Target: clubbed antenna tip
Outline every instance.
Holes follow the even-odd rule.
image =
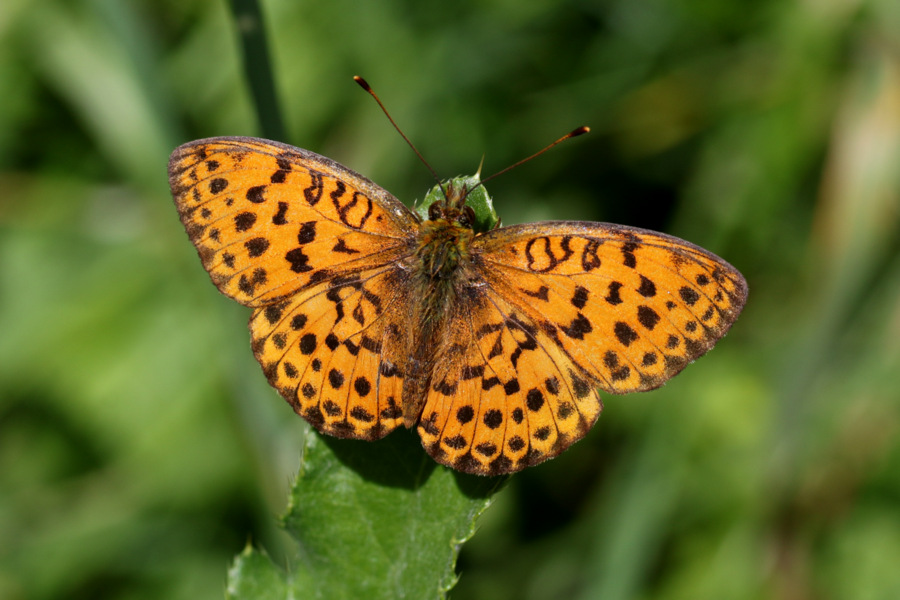
[[[355,74],[353,78],[355,82],[373,97],[393,126],[432,174],[444,193],[445,199],[449,200],[447,193],[444,189],[439,177],[431,166],[424,158],[418,150],[402,131],[393,119],[377,95],[365,79]],[[566,140],[589,132],[590,128],[586,126],[581,126],[566,134],[539,151],[509,166],[481,181],[476,187],[482,186],[490,180],[537,157],[558,144]],[[480,176],[481,164],[477,172]],[[467,191],[466,195],[475,189]]]
[[[353,78],[355,82],[373,97],[388,119],[395,129],[402,137],[421,161],[429,170],[443,191],[443,187],[441,183],[440,179],[435,171],[409,139],[398,126],[389,113],[377,95],[368,83],[361,77],[356,74]]]
[[[513,164],[490,176],[481,182],[482,186],[490,180],[511,170],[539,156],[550,149],[564,141],[574,137],[576,137],[589,132],[590,128],[586,126],[581,126],[561,137],[542,149],[535,153]]]

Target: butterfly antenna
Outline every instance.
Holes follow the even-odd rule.
[[[361,76],[353,76],[355,82],[374,98],[395,129],[407,143],[421,161],[428,169],[436,180],[448,202],[449,199],[440,179],[435,171],[405,134],[402,131],[391,116],[377,95],[368,83]]]
[[[586,126],[582,126],[561,137],[537,152],[495,173],[481,181],[478,185],[484,186],[489,181],[527,162],[539,156],[562,142],[574,137],[582,135],[589,132],[590,128]]]

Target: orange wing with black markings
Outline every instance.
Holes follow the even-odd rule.
[[[712,347],[727,332],[743,308],[748,293],[745,279],[735,268],[717,256],[679,238],[637,228],[591,222],[546,222],[502,228],[477,240],[483,267],[482,272],[489,287],[532,316],[585,372],[592,373],[600,389],[617,394],[649,390],[659,386]]]
[[[498,229],[477,237],[472,244],[474,280],[471,293],[463,295],[448,327],[424,411],[418,428],[428,451],[438,461],[466,472],[496,474],[515,471],[557,455],[583,436],[599,415],[601,404],[595,388],[618,394],[654,389],[712,347],[728,330],[745,304],[747,289],[742,275],[724,260],[681,239],[640,229],[590,222],[545,222]]]
[[[272,386],[282,394],[299,414],[320,431],[334,436],[373,440],[382,437],[403,423],[402,403],[403,371],[408,344],[404,334],[407,316],[403,309],[410,301],[403,272],[388,266],[334,278],[326,284],[307,289],[286,300],[254,311],[250,324],[254,352]]]
[[[346,271],[350,272],[394,262],[409,251],[418,221],[402,203],[369,180],[331,160],[308,151],[261,139],[222,137],[195,141],[178,148],[169,160],[169,180],[175,202],[186,229],[215,285],[225,294],[246,306],[257,307],[285,298],[308,285],[314,285]]]
[[[462,471],[484,475],[495,475],[517,471],[555,456],[583,436],[596,420],[602,407],[591,375],[580,368],[540,327],[533,317],[488,286],[481,286],[456,307],[447,329],[448,333],[438,352],[439,357],[418,428],[426,450],[437,461]]]
[[[212,138],[183,145],[172,154],[169,166],[170,184],[182,221],[212,279],[221,292],[254,310],[250,324],[253,350],[269,381],[299,413],[324,434],[375,440],[399,425],[403,367],[409,348],[399,306],[409,303],[406,274],[397,263],[413,251],[418,221],[402,203],[364,177],[322,156],[283,144],[251,138]]]

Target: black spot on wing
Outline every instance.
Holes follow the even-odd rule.
[[[615,323],[614,328],[614,334],[621,344],[627,347],[638,338],[638,334],[626,323],[620,321]]]
[[[679,289],[679,294],[682,300],[689,306],[693,306],[698,301],[700,297],[695,289],[685,286],[684,286]]]
[[[241,232],[247,231],[255,224],[257,217],[253,212],[242,212],[234,217],[236,231]]]
[[[210,192],[214,194],[218,194],[224,191],[228,186],[228,181],[223,178],[216,178],[211,180],[209,184],[209,188]]]
[[[261,186],[254,186],[247,189],[246,196],[247,200],[252,203],[259,204],[265,202],[264,192],[267,186],[263,185]]]
[[[620,295],[620,289],[624,286],[619,281],[613,281],[609,283],[607,296],[605,298],[606,302],[612,305],[617,305],[622,303],[623,301]]]

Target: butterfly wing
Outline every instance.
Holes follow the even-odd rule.
[[[497,475],[517,471],[555,456],[584,435],[600,414],[601,404],[590,377],[539,328],[539,321],[486,285],[473,285],[454,305],[443,342],[437,350],[438,358],[417,430],[427,451],[438,462],[461,471],[483,475]]]
[[[477,237],[472,245],[474,276],[449,329],[458,332],[443,350],[442,371],[436,371],[419,427],[426,449],[439,461],[465,471],[488,475],[512,472],[554,456],[585,435],[602,408],[595,387],[615,394],[655,389],[709,349],[725,334],[745,304],[748,286],[739,272],[720,258],[678,238],[634,228],[592,222],[547,222],[502,228]]]
[[[362,176],[326,158],[298,148],[255,138],[213,138],[190,143],[176,149],[169,162],[170,186],[183,223],[215,285],[226,295],[255,310],[250,323],[253,351],[271,383],[299,413],[319,430],[336,436],[376,439],[399,425],[402,382],[400,363],[408,352],[405,339],[398,334],[403,316],[397,311],[406,301],[406,275],[397,265],[411,251],[418,220],[390,194]]]
[[[325,284],[308,288],[283,301],[254,311],[250,324],[254,352],[272,386],[276,388],[298,413],[320,431],[334,436],[373,440],[384,436],[403,422],[401,406],[404,366],[408,354],[404,323],[408,316],[404,311],[409,302],[406,275],[392,266],[384,266],[333,278]]]
[[[553,222],[510,227],[489,232],[475,242],[481,271],[490,288],[533,317],[543,331],[605,391],[618,394],[655,389],[714,346],[736,320],[746,301],[748,287],[742,275],[731,265],[715,255],[679,238],[641,229],[603,223],[581,222]]]
[[[344,272],[389,264],[407,249],[418,222],[411,212],[393,196],[362,176],[325,157],[295,147],[256,138],[222,137],[195,141],[175,149],[169,161],[169,182],[181,219],[206,269],[221,292],[247,306],[258,307],[278,301],[309,285],[315,285]]]

